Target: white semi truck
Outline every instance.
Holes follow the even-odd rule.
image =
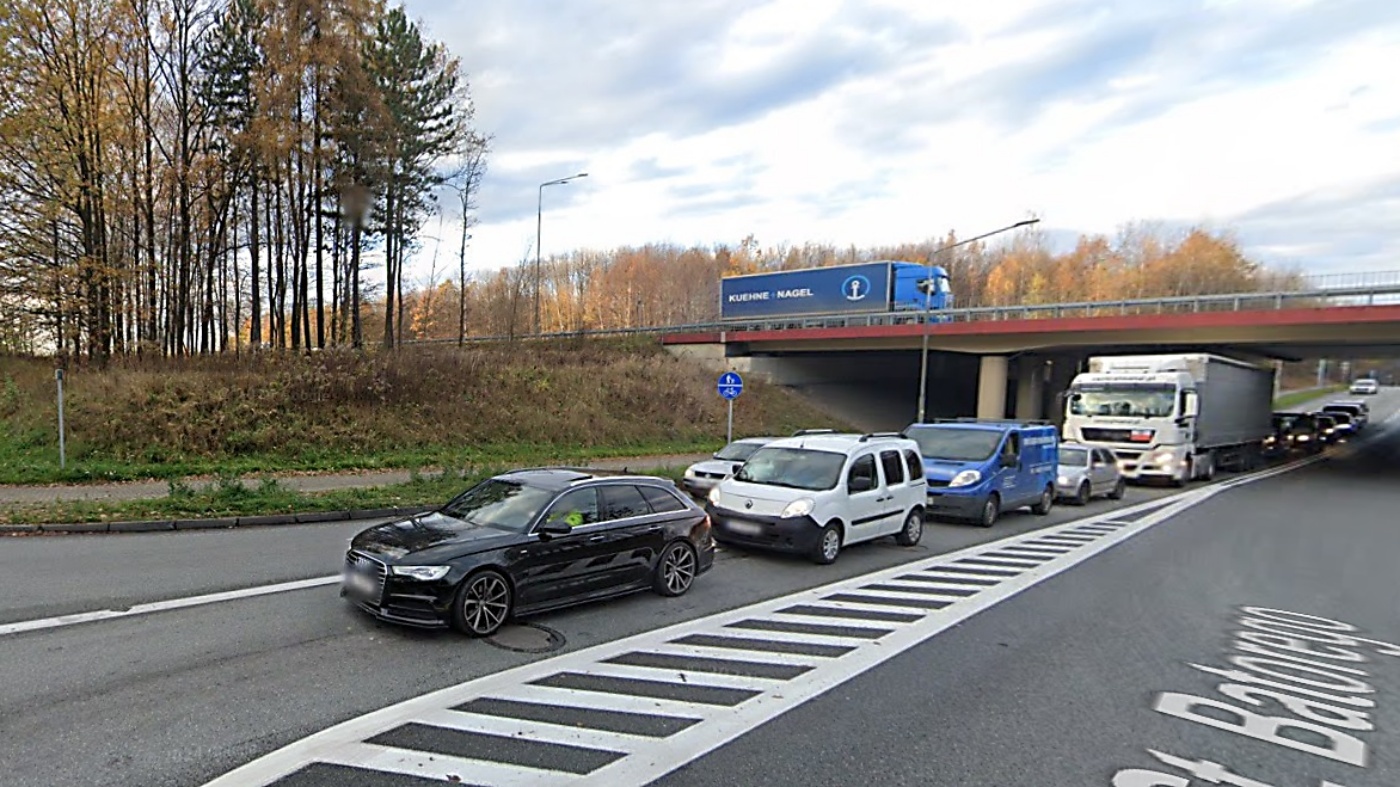
[[[1211,354],[1175,354],[1095,357],[1088,360],[1088,371],[1077,375],[1066,393],[1065,441],[1076,441],[1110,449],[1118,457],[1124,476],[1130,479],[1163,479],[1179,487],[1196,478],[1210,479],[1217,468],[1249,469],[1258,462],[1263,441],[1272,433],[1273,369]]]

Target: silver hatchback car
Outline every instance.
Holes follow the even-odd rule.
[[[1110,450],[1075,443],[1063,443],[1059,448],[1059,462],[1056,483],[1056,496],[1077,505],[1085,505],[1095,496],[1102,495],[1114,500],[1122,499],[1126,490],[1126,483],[1116,459]]]

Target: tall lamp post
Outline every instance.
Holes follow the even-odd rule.
[[[925,288],[925,307],[922,319],[922,338],[920,380],[916,423],[923,423],[925,418],[929,347],[928,314],[931,308],[932,285],[934,261],[939,254],[1006,232],[1039,223],[1039,218],[1025,220],[948,245],[935,250],[928,256],[929,278],[930,282]]]
[[[541,265],[542,213],[542,199],[543,189],[548,186],[565,184],[575,179],[587,177],[588,173],[583,172],[570,176],[541,183],[538,188],[537,213],[537,236],[536,249],[534,307],[535,334],[539,335],[542,331],[541,312],[541,288],[542,284]]]

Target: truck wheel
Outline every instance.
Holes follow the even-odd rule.
[[[1216,472],[1216,455],[1214,451],[1206,453],[1203,459],[1204,467],[1201,473],[1201,478],[1208,482],[1214,479]]]
[[[1032,513],[1039,516],[1043,516],[1049,514],[1053,508],[1054,498],[1054,490],[1053,485],[1048,484],[1044,489],[1038,501],[1031,508]]]
[[[1194,480],[1194,462],[1189,458],[1184,461],[1181,471],[1171,480],[1171,486],[1178,488],[1185,487],[1190,481]]]
[[[1072,503],[1077,506],[1085,506],[1090,502],[1092,495],[1090,484],[1086,481],[1081,483],[1074,498],[1072,499]]]
[[[988,500],[984,503],[978,523],[981,527],[991,528],[996,522],[1000,513],[1000,501],[998,495],[994,493],[988,496]]]

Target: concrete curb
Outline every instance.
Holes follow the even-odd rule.
[[[387,508],[353,511],[309,512],[239,517],[142,521],[0,525],[0,534],[38,534],[138,533],[222,529],[352,521],[415,515],[436,509],[426,506]]]

